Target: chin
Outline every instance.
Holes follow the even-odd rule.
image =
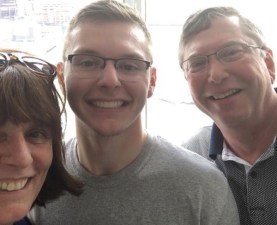
[[[10,207],[6,210],[4,209],[0,209],[0,224],[7,224],[7,225],[15,223],[17,221],[18,221],[26,216],[30,209],[30,207],[28,207],[25,205],[23,206],[16,206]]]

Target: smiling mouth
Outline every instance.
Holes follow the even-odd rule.
[[[15,191],[20,190],[24,188],[28,180],[27,177],[26,179],[22,179],[17,181],[0,181],[0,191]]]
[[[210,96],[210,98],[214,100],[218,100],[223,99],[236,94],[241,91],[238,89],[234,89],[232,90],[231,90],[222,94],[218,95]]]
[[[93,105],[96,107],[101,108],[118,108],[124,105],[124,102],[122,101],[96,101],[94,103],[93,101]]]

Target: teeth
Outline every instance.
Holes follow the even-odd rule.
[[[236,90],[231,90],[223,94],[215,96],[212,96],[212,98],[216,100],[225,98],[238,92],[240,90],[234,89]]]
[[[96,101],[98,102],[94,102],[94,105],[100,108],[115,108],[119,107],[124,103],[121,101],[108,101],[110,102],[106,101]]]
[[[10,191],[14,191],[19,190],[25,187],[26,183],[27,183],[28,179],[22,179],[24,180],[10,182],[8,181],[0,181],[0,190]]]

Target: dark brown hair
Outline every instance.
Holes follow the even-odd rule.
[[[65,191],[67,191],[75,195],[81,194],[83,184],[70,175],[65,168],[64,163],[64,151],[65,149],[62,137],[62,119],[61,114],[63,113],[65,106],[65,99],[62,99],[54,83],[54,77],[44,76],[39,75],[29,69],[21,63],[16,61],[10,61],[6,68],[5,68],[0,71],[0,126],[8,120],[16,123],[32,121],[50,128],[52,140],[53,160],[44,183],[34,203],[41,206],[48,202],[57,198]],[[0,49],[1,52],[9,53],[6,50]]]

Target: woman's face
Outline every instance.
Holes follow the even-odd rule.
[[[0,126],[0,224],[12,224],[16,221],[19,220],[27,214],[41,189],[52,161],[53,154],[52,151],[52,139],[50,129],[39,124],[31,122],[15,124],[8,120],[6,123]]]

